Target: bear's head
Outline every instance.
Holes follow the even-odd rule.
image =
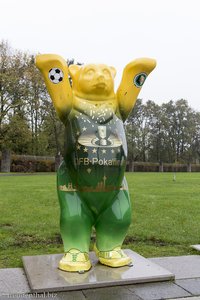
[[[72,65],[69,66],[69,72],[72,79],[72,88],[75,94],[79,97],[85,99],[94,100],[104,100],[109,99],[114,97],[114,79],[116,72],[115,68],[101,64],[95,65],[97,64],[89,64],[84,66]]]

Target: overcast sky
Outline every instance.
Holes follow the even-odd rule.
[[[200,111],[200,77],[199,73],[200,67],[200,0],[92,0],[0,0],[0,38],[8,41],[12,47],[35,53],[56,53],[66,58],[73,58],[84,63],[103,63],[114,66],[117,70],[116,82],[115,87],[119,85],[123,69],[127,63],[139,57],[151,57],[157,59],[157,67],[148,78],[139,96],[145,101],[152,100],[159,104],[173,100],[186,99],[193,108]]]

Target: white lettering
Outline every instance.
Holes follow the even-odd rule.
[[[104,161],[101,159],[99,159],[98,164],[100,165],[104,165]]]
[[[93,158],[92,160],[92,164],[94,164],[98,163],[98,159],[97,158]]]
[[[121,166],[119,165],[123,166],[124,165],[124,161],[112,159],[106,160],[108,159],[102,158],[104,159],[92,158],[91,160],[88,158],[80,158],[76,159],[76,165],[80,165],[82,164],[86,166],[90,164],[94,165],[98,165],[103,166],[101,165],[108,166]]]
[[[88,158],[84,158],[84,165],[88,165],[89,163],[89,159]]]

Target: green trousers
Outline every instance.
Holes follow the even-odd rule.
[[[58,196],[60,204],[60,226],[61,234],[64,246],[65,253],[74,247],[82,252],[88,252],[89,249],[92,227],[94,227],[96,231],[96,240],[97,248],[101,251],[108,251],[113,249],[118,246],[121,246],[126,235],[129,226],[131,222],[131,210],[130,199],[128,189],[121,189],[117,191],[85,192],[74,189],[71,182],[67,169],[63,163],[58,171],[57,181],[58,187]]]

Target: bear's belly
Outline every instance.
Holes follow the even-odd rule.
[[[114,115],[106,122],[100,123],[86,116],[82,118],[73,118],[66,128],[66,134],[67,146],[64,158],[71,177],[75,185],[77,190],[85,192],[91,192],[114,191],[118,190],[123,187],[121,186],[124,175],[126,164],[127,149],[125,135],[122,121]]]
[[[111,148],[96,148],[88,147],[86,153],[84,152],[85,148],[82,149],[82,145],[79,151],[75,151],[74,155],[73,166],[76,171],[76,175],[78,188],[84,191],[94,191],[96,192],[104,190],[115,190],[120,188],[122,179],[124,175],[125,164],[125,160],[122,147],[120,147],[113,153]]]

